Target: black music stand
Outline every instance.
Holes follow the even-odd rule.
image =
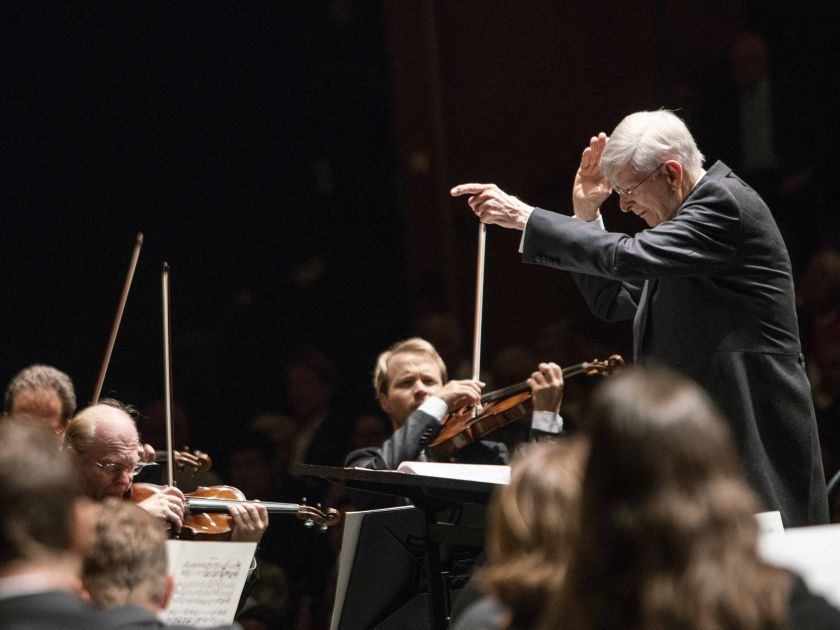
[[[297,464],[294,468],[294,474],[320,477],[353,489],[407,498],[423,513],[425,522],[425,568],[428,582],[429,598],[429,610],[434,630],[444,630],[448,627],[449,605],[447,577],[442,570],[440,544],[464,545],[481,549],[484,545],[484,524],[466,524],[442,522],[438,520],[439,514],[445,509],[471,504],[486,505],[492,492],[498,485],[493,483],[436,477],[392,471],[386,471]]]

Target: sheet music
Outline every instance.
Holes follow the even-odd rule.
[[[502,465],[491,465],[406,461],[400,464],[397,470],[399,472],[410,473],[427,476],[492,483],[506,486],[510,481],[510,467]]]
[[[169,605],[160,617],[166,624],[179,624],[200,627],[227,625],[232,623],[252,559],[256,549],[256,543],[170,540],[166,542],[169,574],[175,576],[175,590]]]
[[[762,534],[759,540],[759,553],[769,562],[790,569],[802,577],[811,591],[824,597],[834,606],[840,608],[840,525],[787,528],[784,535],[774,533]]]
[[[759,526],[759,530],[760,534],[769,534],[773,533],[778,534],[784,534],[785,532],[780,512],[778,511],[769,511],[758,513],[754,515]]]

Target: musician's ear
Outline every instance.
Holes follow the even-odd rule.
[[[386,393],[380,393],[377,398],[381,408],[386,414],[391,415],[392,406],[388,397]]]
[[[163,599],[162,598],[161,605],[161,609],[166,609],[169,603],[174,592],[175,584],[175,575],[167,575]]]
[[[71,539],[72,551],[82,558],[86,557],[93,546],[95,537],[96,522],[98,514],[98,508],[97,504],[87,497],[79,497],[74,501],[73,508],[73,513]]]

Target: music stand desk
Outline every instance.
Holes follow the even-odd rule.
[[[298,464],[294,468],[294,474],[320,477],[336,483],[341,483],[349,488],[407,498],[425,515],[426,527],[426,565],[430,596],[430,612],[435,630],[445,630],[448,626],[449,605],[447,599],[447,584],[441,570],[440,543],[447,543],[483,547],[484,529],[439,522],[437,518],[440,511],[449,507],[470,503],[486,505],[497,484],[487,482],[429,476],[391,471]]]

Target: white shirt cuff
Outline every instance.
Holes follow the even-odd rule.
[[[529,220],[532,215],[534,210],[536,210],[536,207],[533,207],[531,212],[529,215],[523,228],[519,246],[518,253],[523,253],[524,247],[524,240]]]
[[[549,410],[535,410],[532,415],[532,419],[531,428],[545,433],[558,434],[563,431],[563,417]]]
[[[599,211],[596,218],[587,222],[593,223],[599,226],[603,230],[605,230],[605,227],[603,219],[603,215]],[[580,221],[577,216],[573,214],[572,217]]]
[[[440,423],[448,412],[448,405],[441,398],[434,396],[430,396],[417,408],[420,410],[436,418]]]

